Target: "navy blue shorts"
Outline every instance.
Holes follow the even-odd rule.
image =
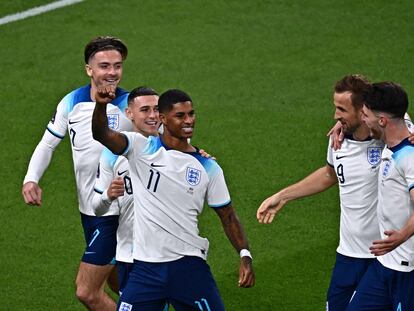
[[[125,287],[129,277],[130,272],[132,271],[133,263],[132,263],[117,261],[116,263],[118,275],[119,289],[119,294],[121,295]]]
[[[356,258],[350,257],[337,253],[335,265],[332,274],[327,296],[327,310],[334,311],[344,311],[346,308],[354,292],[363,276],[369,267],[375,260],[374,258]]]
[[[351,301],[348,306],[348,311],[360,311],[364,310],[381,311],[409,311],[414,310],[414,271],[408,272],[401,272],[384,267],[377,259],[371,264],[357,288],[355,293]]]
[[[166,302],[170,303],[176,311],[187,311],[191,310],[204,311],[224,311],[225,309],[209,267],[202,258],[186,256],[176,261],[161,263],[151,263],[139,261],[135,261],[126,286],[119,300],[118,306],[118,310],[123,311],[137,310],[144,311],[160,311],[164,309]]]
[[[96,265],[109,265],[115,256],[116,250],[116,233],[118,226],[118,215],[101,217],[85,215],[81,213],[81,218],[86,244],[85,250],[81,261],[84,262]]]

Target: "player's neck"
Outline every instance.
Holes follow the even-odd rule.
[[[384,132],[384,136],[383,139],[385,143],[386,143],[388,147],[393,147],[397,145],[403,140],[409,136],[410,134],[404,122],[400,122],[400,123],[388,125]]]
[[[361,124],[352,134],[353,139],[357,141],[363,141],[367,139],[370,135],[370,131],[368,127],[364,124]]]
[[[189,143],[187,138],[178,138],[171,135],[167,132],[165,131],[160,137],[162,141],[163,144],[170,149],[179,150],[177,151],[186,152],[196,152],[196,149],[190,144]]]

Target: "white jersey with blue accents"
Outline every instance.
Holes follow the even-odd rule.
[[[192,153],[186,153],[170,149],[162,144],[161,137],[152,137],[146,138],[140,134],[123,132],[127,136],[129,144],[124,154],[128,159],[130,166],[134,196],[134,242],[133,253],[134,259],[149,262],[164,262],[176,260],[184,256],[196,256],[206,259],[209,245],[208,240],[199,236],[198,221],[198,215],[202,212],[205,199],[211,208],[220,208],[230,204],[230,197],[222,169],[213,159],[204,158],[196,152]]]
[[[50,121],[43,137],[32,156],[24,182],[33,181],[38,183],[48,165],[53,152],[56,147],[68,132],[71,144],[79,205],[80,212],[87,215],[94,216],[93,210],[91,206],[91,202],[93,195],[93,190],[99,159],[103,146],[92,138],[91,121],[95,104],[90,97],[90,92],[91,86],[88,85],[77,89],[66,95],[60,102],[57,107],[56,113]],[[128,92],[118,88],[116,92],[116,97],[112,103],[108,105],[107,112],[109,126],[115,130],[132,130],[132,125],[129,119],[124,115],[127,104]]]
[[[126,157],[115,155],[105,147],[101,155],[99,167],[99,173],[97,177],[94,189],[95,193],[93,203],[94,209],[97,215],[119,215],[117,234],[116,260],[119,261],[132,263],[133,259],[132,255],[133,241],[133,192],[129,166]],[[107,190],[113,180],[121,176],[124,182],[125,190],[124,195],[111,202],[107,195]]]
[[[378,218],[381,235],[384,240],[387,236],[383,232],[387,230],[399,230],[405,225],[414,212],[414,203],[411,199],[410,192],[414,187],[414,146],[406,139],[393,148],[385,148],[382,154],[382,160],[378,185],[379,189],[378,200]],[[414,235],[412,237],[392,251],[378,258],[382,265],[390,269],[405,272],[409,272],[414,270]]]
[[[376,212],[377,204],[377,194],[378,190],[377,185],[379,167],[381,159],[381,154],[384,144],[380,141],[372,139],[364,141],[356,141],[347,136],[343,142],[340,150],[335,151],[331,146],[330,140],[327,155],[327,161],[329,165],[333,167],[337,176],[339,186],[341,211],[340,218],[340,239],[337,252],[343,255],[355,258],[373,258],[374,256],[370,253],[369,248],[374,240],[379,239],[380,236]]]

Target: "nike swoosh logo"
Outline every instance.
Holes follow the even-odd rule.
[[[84,254],[86,255],[90,254],[94,254],[97,252],[93,252],[85,251]]]
[[[344,156],[338,156],[337,154],[336,158],[337,160],[347,157],[346,155]]]
[[[70,125],[73,124],[80,122],[81,121],[75,121],[69,120],[69,123]]]
[[[160,165],[152,163],[149,165],[152,167],[164,167],[167,165]]]
[[[120,176],[127,172],[129,170],[124,170],[126,171],[118,172],[120,171],[117,172],[119,176]]]

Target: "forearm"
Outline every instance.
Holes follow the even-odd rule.
[[[247,238],[245,234],[242,226],[233,207],[230,206],[225,208],[221,211],[216,211],[219,213],[224,231],[229,240],[238,253],[243,249],[249,249],[248,242]]]
[[[108,198],[107,191],[106,189],[102,194],[95,191],[92,200],[92,207],[96,216],[101,216],[105,214],[109,209],[112,203],[112,201]]]
[[[403,234],[405,242],[407,240],[414,235],[414,213],[408,220],[406,224],[405,224],[403,228],[401,228],[400,232]]]
[[[309,196],[325,191],[333,185],[337,183],[337,178],[332,168],[326,166],[320,168],[309,175],[297,183],[287,187],[278,192],[279,197],[284,201],[289,202],[289,201]]]
[[[54,151],[57,146],[60,142],[62,140],[52,135],[47,131],[46,131],[41,140],[35,149],[30,160],[27,172],[25,177],[23,183],[32,182],[38,183],[41,178],[49,165]]]

